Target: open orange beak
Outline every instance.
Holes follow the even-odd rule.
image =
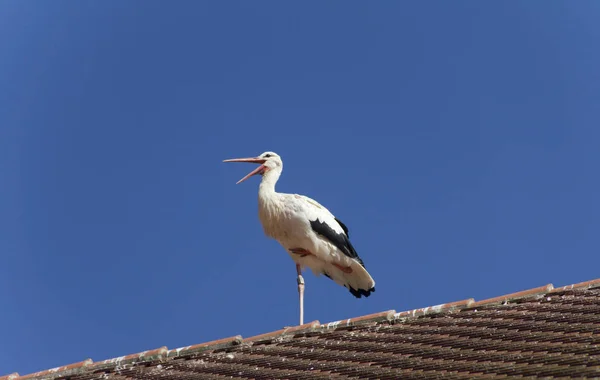
[[[236,184],[238,184],[253,176],[257,174],[262,174],[266,171],[267,167],[263,165],[266,161],[265,159],[259,158],[239,158],[235,159],[229,159],[222,161],[225,162],[242,162],[253,163],[262,164],[254,170],[249,173],[244,177],[237,182]]]

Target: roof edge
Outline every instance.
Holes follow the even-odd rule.
[[[168,352],[167,346],[164,346],[159,348],[142,352],[105,360],[94,363],[89,367],[93,371],[98,371],[117,368],[118,369],[130,365],[165,359],[166,359]]]
[[[19,376],[19,374],[15,372],[15,373],[10,374],[8,375],[0,376],[0,380],[10,380],[17,379]]]
[[[372,323],[382,322],[389,321],[393,321],[396,310],[389,310],[387,311],[381,312],[358,317],[350,318],[349,319],[331,322],[321,326],[321,328],[326,330],[331,329],[336,329],[342,327],[354,326]]]
[[[82,372],[89,366],[94,362],[89,358],[83,361],[67,365],[22,376],[18,376],[11,378],[9,375],[8,380],[18,379],[21,380],[31,379],[46,378],[54,378],[59,376],[67,376],[76,374]]]
[[[321,326],[319,321],[317,320],[298,326],[288,327],[272,332],[257,335],[247,338],[243,339],[243,344],[252,343],[265,342],[283,338],[284,336],[289,335],[303,334],[315,331],[319,327]]]
[[[555,288],[549,293],[558,293],[576,289],[587,289],[600,287],[600,279],[594,279],[596,280],[592,280],[579,283],[571,285],[569,285],[557,288]]]
[[[158,361],[174,357],[190,357],[206,351],[225,349],[242,344],[254,344],[289,338],[298,335],[366,324],[383,322],[394,323],[402,322],[427,315],[456,312],[466,309],[494,306],[518,302],[547,295],[567,292],[575,290],[583,290],[600,287],[600,278],[592,280],[556,288],[551,284],[487,299],[476,301],[472,298],[454,302],[399,312],[392,310],[322,324],[317,320],[298,326],[288,327],[275,331],[250,337],[245,339],[240,335],[170,350],[165,346],[156,349],[114,358],[96,362],[91,359],[22,376],[15,372],[4,376],[0,376],[0,380],[48,380],[70,376],[89,371],[95,372],[104,371],[110,372],[126,366]]]
[[[237,335],[232,337],[222,339],[184,347],[170,350],[168,350],[167,357],[185,357],[194,355],[200,353],[204,351],[211,350],[221,349],[236,345],[241,344],[243,339],[241,335]]]
[[[454,311],[464,309],[469,307],[475,302],[473,298],[464,300],[448,303],[422,308],[415,309],[408,311],[399,312],[394,314],[394,320],[398,320],[402,321],[411,318],[418,317],[431,314],[435,314]]]
[[[476,308],[484,306],[494,306],[500,304],[504,304],[509,302],[513,302],[538,296],[541,297],[554,289],[554,287],[551,283],[546,285],[531,289],[500,296],[475,302],[470,305],[470,308]]]

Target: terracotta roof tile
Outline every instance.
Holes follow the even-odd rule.
[[[242,342],[242,337],[239,335],[233,337],[217,340],[199,344],[189,346],[171,350],[168,351],[168,358],[183,356],[188,356],[203,352],[203,351],[221,349],[233,346]]]
[[[167,347],[161,347],[161,348],[134,354],[127,355],[94,363],[91,366],[91,371],[98,371],[107,369],[118,368],[136,364],[154,361],[159,361],[167,357],[168,351]]]
[[[278,339],[284,339],[286,335],[303,333],[307,333],[311,332],[320,327],[319,321],[315,321],[301,325],[292,327],[288,327],[272,332],[258,335],[243,339],[243,343],[255,343],[268,341],[272,341]]]
[[[351,378],[406,379],[434,378],[455,379],[520,377],[541,378],[580,377],[600,377],[600,279],[554,289],[551,284],[537,288],[476,302],[471,299],[400,312],[394,310],[323,324],[316,321],[244,339],[240,336],[170,350],[166,347],[93,363],[89,360],[20,377],[16,373],[4,376],[0,380],[42,379],[97,380],[157,379],[164,380],[245,378],[250,379],[347,379]]]
[[[439,313],[452,311],[469,307],[474,303],[474,299],[471,298],[466,300],[458,301],[444,304],[428,307],[416,309],[409,311],[399,312],[394,315],[394,319],[400,319],[404,318],[421,316],[429,314],[435,314]]]
[[[515,300],[520,299],[524,299],[530,297],[541,296],[549,292],[554,289],[552,284],[547,285],[536,288],[501,296],[476,302],[469,306],[473,307],[479,307],[496,304],[504,303]]]
[[[600,287],[600,279],[595,279],[597,280],[593,280],[575,284],[561,287],[559,288],[553,288],[552,293],[560,292],[575,289],[582,289],[589,288]]]
[[[91,365],[93,363],[92,359],[87,359],[81,362],[75,363],[68,365],[47,370],[23,376],[15,377],[13,378],[17,379],[22,380],[38,378],[55,378],[57,374],[61,374],[64,376],[71,374],[74,374],[81,371],[84,367]]]

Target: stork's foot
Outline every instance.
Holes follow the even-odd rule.
[[[299,264],[296,264],[297,275],[297,279],[299,298],[300,323],[298,324],[302,325],[303,323],[304,306],[303,302],[304,294],[304,280],[302,275],[301,274],[301,268]]]

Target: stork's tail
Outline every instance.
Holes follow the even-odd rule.
[[[340,285],[348,288],[351,294],[358,298],[370,296],[372,292],[375,292],[375,282],[360,260],[352,259],[350,266],[346,267],[330,263],[324,267],[323,274]]]

